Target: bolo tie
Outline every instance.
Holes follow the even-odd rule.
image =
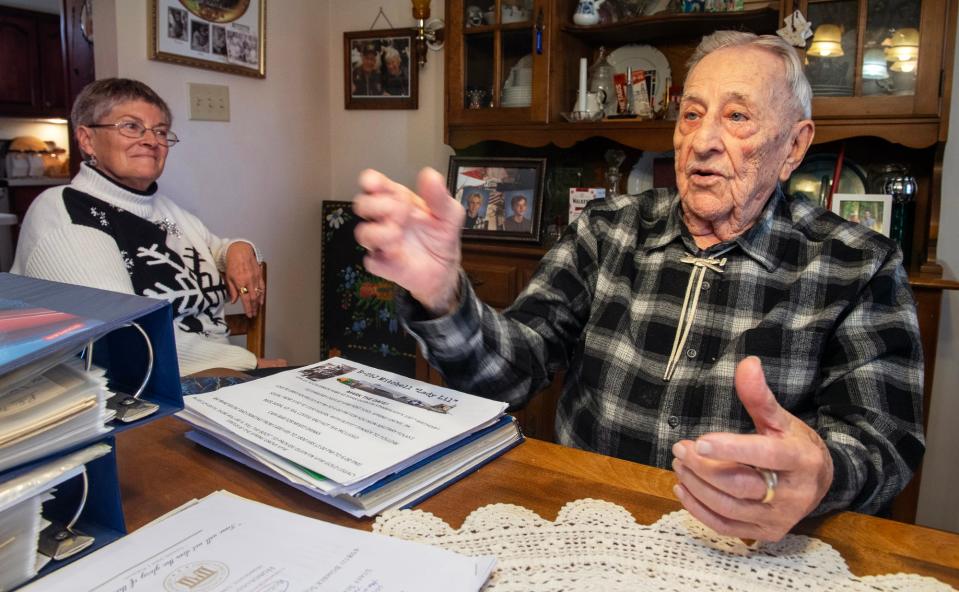
[[[723,273],[723,268],[727,262],[727,258],[718,258],[724,251],[706,258],[698,257],[688,254],[680,258],[680,262],[692,265],[692,270],[688,281],[671,352],[668,360],[663,378],[667,383],[671,380],[681,357],[680,353],[683,349],[687,340],[697,312],[700,295],[706,273],[710,270],[717,273]]]

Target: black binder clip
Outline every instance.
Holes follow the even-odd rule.
[[[74,529],[74,526],[78,520],[85,506],[89,489],[86,467],[84,467],[81,474],[82,480],[82,493],[79,507],[70,521],[65,526],[54,521],[40,532],[38,543],[38,551],[42,554],[58,561],[68,558],[90,547],[94,542],[95,538]]]
[[[146,373],[137,391],[132,395],[122,392],[117,392],[106,401],[106,407],[115,412],[115,419],[124,423],[129,423],[151,415],[159,410],[159,405],[148,401],[142,400],[140,398],[150,379],[154,362],[153,349],[148,335],[145,330],[136,323],[132,322],[124,326],[136,328],[145,340],[148,358]],[[92,359],[92,344],[90,344],[87,359],[88,369]]]

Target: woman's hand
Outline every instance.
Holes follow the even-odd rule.
[[[256,259],[253,247],[247,242],[234,242],[228,249],[226,257],[226,269],[225,274],[230,302],[235,303],[238,298],[241,300],[246,316],[251,318],[255,316],[265,301],[265,284],[262,277],[260,265]]]

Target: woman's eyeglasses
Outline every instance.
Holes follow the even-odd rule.
[[[161,145],[168,147],[172,146],[180,140],[175,133],[167,129],[161,128],[147,128],[138,122],[132,121],[123,121],[110,124],[93,124],[84,126],[91,128],[115,128],[122,136],[134,139],[142,139],[147,131],[152,132],[157,142]]]

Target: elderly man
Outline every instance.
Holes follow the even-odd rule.
[[[362,47],[360,63],[352,69],[352,96],[377,96],[383,94],[383,87],[380,69],[380,54],[375,45],[369,42]]]
[[[501,315],[479,302],[460,268],[459,232],[464,210],[445,191],[442,178],[432,170],[420,173],[418,195],[374,172],[364,172],[354,209],[368,221],[357,228],[356,239],[369,250],[365,263],[370,272],[394,280],[409,292],[400,298],[407,323],[431,361],[454,387],[519,404],[549,382],[552,371],[567,369],[556,425],[560,443],[676,470],[676,495],[691,513],[718,532],[749,539],[780,540],[802,517],[835,509],[878,512],[906,485],[924,450],[921,422],[922,361],[916,317],[900,253],[892,241],[802,200],[785,197],[778,186],[799,165],[813,137],[809,86],[795,51],[777,37],[720,31],[704,39],[692,58],[674,134],[677,191],[652,191],[640,197],[619,196],[589,205],[547,255],[526,291]]]

